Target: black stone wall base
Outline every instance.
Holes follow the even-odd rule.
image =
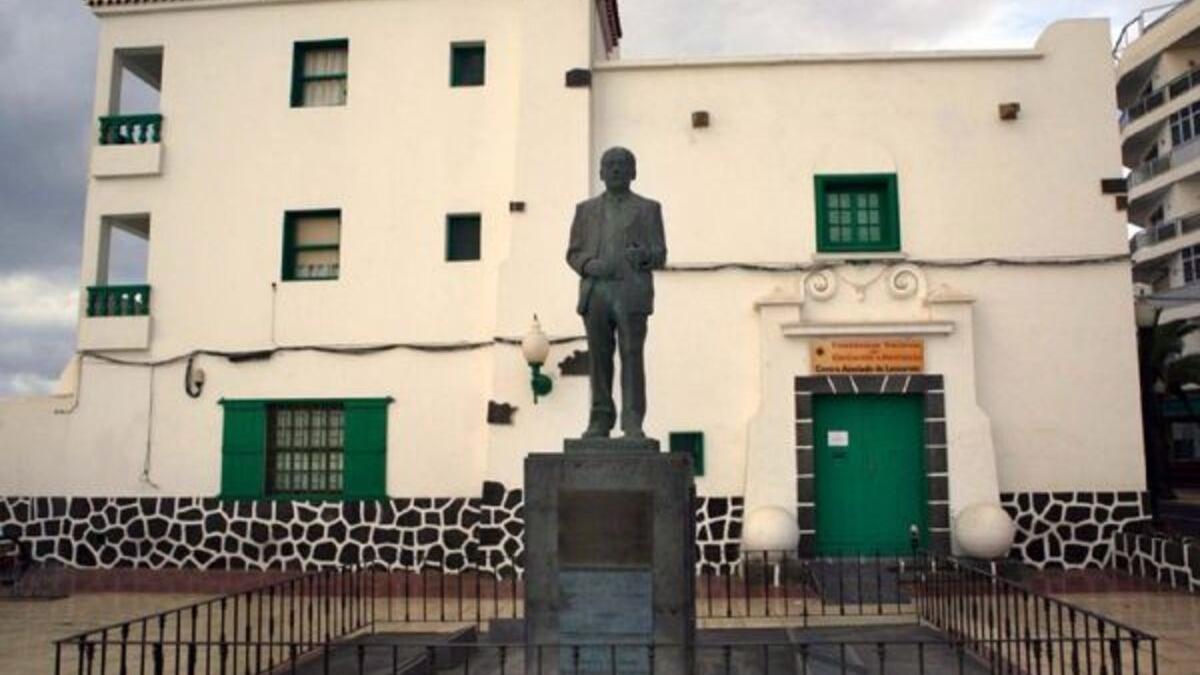
[[[473,569],[507,576],[523,574],[523,491],[489,481],[484,483],[480,498],[402,498],[362,501],[235,501],[196,497],[0,497],[0,530],[16,529],[32,547],[36,561],[82,568],[181,568],[226,570],[310,569],[340,565],[379,564],[394,570],[444,569],[453,572]],[[697,497],[697,566],[699,570],[728,570],[737,560],[742,522],[742,497]]]
[[[1180,538],[1169,538],[1125,530],[1115,536],[1111,566],[1116,569],[1138,577],[1153,579],[1170,587],[1195,593],[1200,591],[1200,539],[1186,537]]]
[[[1037,568],[1101,568],[1110,566],[1116,538],[1126,527],[1149,516],[1147,493],[1132,491],[1082,492],[1010,492],[1000,494],[1002,505],[1016,524],[1017,532],[1011,556]]]
[[[279,501],[237,501],[195,497],[113,497],[0,498],[0,528],[16,526],[31,545],[36,560],[81,568],[144,567],[234,570],[308,569],[339,565],[380,564],[393,569],[441,568],[456,571],[469,568],[477,553],[473,535],[479,516],[478,500],[466,498],[422,498],[332,502]]]

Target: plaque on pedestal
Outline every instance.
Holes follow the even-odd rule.
[[[695,626],[693,476],[689,456],[636,449],[612,450],[611,441],[569,440],[570,454],[541,454],[528,456],[525,467],[526,634],[529,646],[528,672],[596,674],[618,672],[625,674],[651,673],[662,675],[684,675],[692,671]],[[539,664],[538,645],[561,645],[554,657],[546,650]]]

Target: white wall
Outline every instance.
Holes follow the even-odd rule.
[[[575,279],[563,260],[573,204],[599,190],[598,155],[611,144],[629,145],[639,156],[638,191],[663,201],[671,262],[813,262],[813,173],[893,171],[899,176],[903,249],[914,261],[982,256],[1063,256],[1127,251],[1122,217],[1099,190],[1099,179],[1120,174],[1111,70],[1103,21],[1064,22],[1050,27],[1033,51],[903,57],[836,57],[712,64],[596,64],[592,89],[564,87],[568,68],[588,67],[594,55],[594,2],[561,0],[364,0],[104,15],[98,73],[97,115],[107,99],[107,65],[114,47],[163,45],[163,171],[160,178],[92,181],[87,205],[83,275],[88,284],[95,274],[96,245],[101,216],[133,212],[151,213],[149,281],[153,285],[152,348],[139,357],[155,360],[198,349],[265,349],[291,345],[488,340],[492,335],[521,336],[535,311],[551,336],[580,335]],[[234,365],[207,356],[199,362],[209,376],[198,401],[183,394],[183,364],[156,369],[150,475],[157,489],[140,480],[146,445],[147,370],[87,363],[76,413],[50,438],[38,431],[0,434],[1,448],[23,472],[0,474],[0,494],[214,494],[219,488],[220,398],[390,396],[388,492],[394,495],[473,495],[484,478],[519,483],[526,452],[557,449],[587,422],[587,378],[561,378],[555,366],[582,342],[555,347],[548,362],[556,390],[536,406],[516,347],[499,345],[459,354],[398,351],[361,357],[299,353]],[[1129,270],[1123,263],[1098,267],[926,269],[929,288],[946,284],[973,296],[973,359],[930,351],[930,369],[974,375],[974,392],[950,404],[980,417],[948,419],[952,443],[973,443],[1004,490],[1137,488],[1142,484]],[[764,386],[755,303],[795,274],[661,272],[648,344],[649,432],[665,441],[671,430],[706,433],[708,471],[698,491],[717,495],[745,494],[750,424],[760,411]],[[283,210],[340,206],[343,215],[341,278],[336,282],[279,283]],[[349,37],[349,105],[340,108],[292,109],[287,105],[294,40]],[[444,214],[469,210],[483,213],[483,262],[442,262]],[[488,42],[487,86],[480,89],[448,88],[449,42],[482,39]],[[483,422],[488,399],[519,405],[512,427]],[[844,316],[874,317],[891,306],[875,297],[839,305]],[[1000,122],[997,103],[1019,100],[1023,111],[1016,122]],[[40,419],[30,407],[0,408],[0,421]],[[690,129],[690,112],[712,112],[712,128]],[[955,428],[987,429],[989,437],[954,441]],[[508,200],[526,201],[525,213],[508,214]],[[793,447],[764,446],[791,458]]]

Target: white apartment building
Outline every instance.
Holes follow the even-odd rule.
[[[1153,287],[1155,301],[1164,308],[1159,320],[1195,319],[1200,313],[1200,151],[1200,49],[1200,4],[1187,0],[1142,13],[1125,28],[1125,39],[1118,44],[1118,104],[1121,108],[1121,137],[1123,161],[1129,169],[1129,221],[1143,228],[1132,240],[1135,280]],[[1175,484],[1200,484],[1200,428],[1186,421],[1186,409],[1179,400],[1168,403],[1163,410],[1171,429],[1170,473]],[[1189,352],[1200,345],[1190,336],[1185,343]]]
[[[436,559],[449,567],[520,568],[522,463],[530,452],[554,452],[585,426],[589,395],[575,276],[563,260],[574,203],[600,192],[598,156],[614,144],[632,148],[639,161],[634,190],[663,203],[668,251],[646,349],[650,435],[696,459],[701,565],[735,563],[744,522],[776,508],[795,517],[802,552],[833,554],[908,549],[910,525],[931,549],[953,549],[954,516],[972,504],[1004,504],[1019,527],[1013,554],[1036,565],[1103,566],[1116,531],[1146,514],[1126,220],[1101,182],[1122,176],[1107,21],[1072,20],[1053,23],[1029,49],[652,60],[620,59],[617,0],[90,0],[101,27],[81,282],[78,355],[65,370],[57,395],[0,402],[0,523],[20,527],[40,558],[78,566],[253,568],[378,560],[403,568]],[[535,315],[554,344],[545,366],[554,390],[535,401],[519,343]],[[108,251],[115,236],[148,239],[145,282],[110,285]],[[159,111],[123,110],[120,82],[132,76],[159,90]]]

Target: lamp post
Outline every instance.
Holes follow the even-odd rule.
[[[1156,389],[1157,380],[1153,356],[1156,330],[1161,312],[1149,299],[1153,289],[1146,284],[1135,284],[1135,315],[1139,361],[1140,396],[1147,489],[1149,493],[1152,515],[1158,516],[1159,501],[1165,494],[1166,465],[1161,408]]]
[[[528,332],[521,341],[521,346],[524,357],[531,370],[531,386],[536,406],[539,397],[543,397],[549,394],[553,388],[552,380],[540,370],[548,357],[550,346],[549,340],[542,329],[536,315],[534,315],[533,322]]]

